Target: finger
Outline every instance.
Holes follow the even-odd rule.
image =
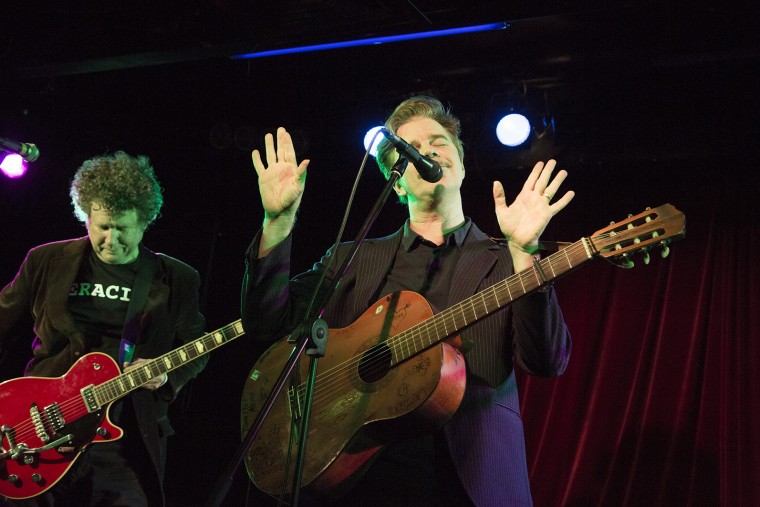
[[[253,150],[252,155],[252,159],[253,165],[259,178],[262,177],[265,170],[265,167],[261,158],[260,152],[257,150]]]
[[[502,184],[498,181],[494,181],[493,186],[493,193],[494,203],[496,208],[501,207],[506,207],[506,199],[504,189]]]
[[[550,209],[552,211],[552,215],[556,214],[567,206],[575,196],[575,192],[571,190],[565,193],[560,199],[556,201],[551,204]]]
[[[296,163],[295,149],[293,145],[292,138],[285,128],[279,127],[277,133],[278,137],[277,152],[278,161],[285,162]]]
[[[273,165],[277,162],[277,158],[274,143],[274,136],[270,133],[265,134],[265,145],[267,164],[268,167]]]
[[[541,161],[538,161],[535,165],[525,182],[523,186],[523,190],[534,190],[537,181],[545,164]]]
[[[553,172],[556,166],[556,160],[550,159],[544,166],[540,174],[539,181],[538,179],[536,190],[543,193],[548,193],[545,191],[549,183],[550,179]]]
[[[297,169],[297,174],[299,178],[299,179],[303,179],[305,176],[307,168],[311,160],[305,159],[299,165]]]
[[[548,196],[554,196],[558,192],[559,188],[564,181],[568,175],[567,171],[561,170],[556,174],[554,178],[548,186],[547,185],[543,193]]]

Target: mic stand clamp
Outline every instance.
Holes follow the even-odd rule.
[[[308,340],[307,347],[305,350],[305,354],[313,357],[324,357],[329,329],[325,321],[318,317],[312,324],[310,333],[307,338]],[[288,343],[297,343],[299,334],[293,333],[288,338]]]

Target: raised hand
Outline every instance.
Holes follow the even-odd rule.
[[[292,140],[290,135],[285,128],[279,127],[277,131],[277,142],[275,147],[274,139],[271,133],[265,135],[265,145],[267,165],[265,166],[258,150],[253,150],[252,155],[253,164],[258,176],[259,189],[266,218],[271,219],[278,218],[284,215],[293,218],[300,204],[305,186],[306,170],[310,160],[304,160],[298,165]]]
[[[494,182],[493,191],[495,210],[500,228],[507,239],[512,250],[517,250],[531,254],[537,250],[539,238],[545,229],[551,218],[564,208],[573,198],[575,194],[571,191],[566,192],[559,200],[553,200],[568,172],[563,170],[559,171],[552,180],[552,174],[556,165],[555,160],[549,160],[546,164],[539,162],[535,165],[522,188],[512,204],[507,207],[504,189],[499,181]]]
[[[258,257],[264,257],[278,244],[286,238],[292,229],[295,222],[296,213],[301,202],[305,186],[306,172],[309,160],[304,160],[298,164],[291,136],[284,127],[277,128],[277,141],[276,146],[271,132],[265,135],[265,145],[267,165],[265,166],[258,150],[253,150],[252,155],[253,164],[258,176],[258,184],[265,215],[259,247]]]

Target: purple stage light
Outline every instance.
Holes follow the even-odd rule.
[[[7,154],[0,165],[0,169],[4,175],[10,178],[18,178],[23,176],[27,170],[27,164],[19,154]]]

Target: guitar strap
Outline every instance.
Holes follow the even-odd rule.
[[[131,362],[132,360],[139,327],[139,317],[146,303],[149,290],[153,276],[157,263],[156,255],[145,248],[141,248],[141,259],[132,289],[130,301],[128,307],[119,350],[119,366],[123,367],[124,362]]]

